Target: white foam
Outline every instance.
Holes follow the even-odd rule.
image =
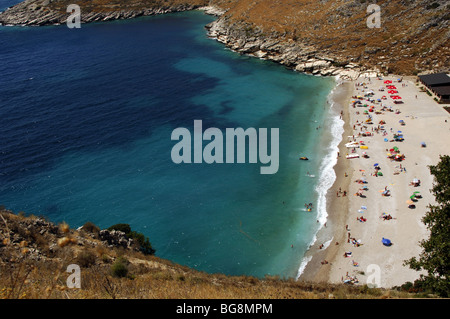
[[[305,256],[302,260],[302,261],[298,270],[298,271],[296,279],[298,279],[305,269],[307,265],[312,258],[312,256]]]
[[[337,154],[339,150],[339,143],[341,142],[344,131],[344,121],[340,118],[339,113],[335,110],[336,106],[336,103],[333,99],[336,91],[342,82],[337,81],[337,84],[328,96],[328,100],[331,105],[330,109],[329,120],[331,124],[329,129],[331,136],[331,140],[328,146],[327,154],[323,159],[320,168],[319,182],[316,187],[316,192],[318,193],[317,218],[320,224],[319,230],[324,225],[327,220],[326,200],[326,196],[329,190],[335,182],[336,176],[334,168],[337,162]]]
[[[327,210],[326,199],[328,191],[332,186],[336,179],[336,175],[334,168],[337,162],[337,155],[344,131],[344,121],[340,118],[339,113],[336,109],[336,101],[334,101],[334,96],[342,82],[339,78],[335,78],[336,82],[336,85],[328,96],[328,102],[330,105],[330,110],[327,119],[330,123],[329,131],[331,135],[331,140],[327,148],[326,154],[321,163],[319,170],[319,180],[315,189],[318,194],[317,207],[317,219],[319,223],[319,227],[309,246],[310,247],[317,241],[317,232],[323,227],[327,220],[328,215]],[[298,270],[297,279],[300,277],[306,267],[307,263],[312,259],[312,256],[305,256],[302,260]],[[330,243],[332,239],[327,242],[327,248]]]

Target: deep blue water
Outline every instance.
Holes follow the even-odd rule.
[[[23,1],[21,0],[0,0],[0,11],[4,11],[5,10],[9,7],[13,7],[12,6],[21,2]]]
[[[102,228],[118,223],[126,223],[148,236],[158,256],[212,273],[296,276],[303,255],[317,230],[318,211],[304,212],[304,202],[317,203],[321,162],[328,152],[329,133],[322,128],[330,115],[327,97],[334,85],[334,80],[298,74],[273,63],[239,55],[206,37],[204,26],[215,19],[200,12],[189,12],[162,16],[84,25],[79,29],[69,29],[65,26],[33,27],[0,27],[0,203],[10,209],[47,217],[54,222],[65,221],[74,228],[90,220]],[[203,128],[280,128],[280,166],[276,175],[260,175],[260,164],[173,164],[170,155],[175,142],[171,140],[171,132],[178,127],[185,127],[192,131],[194,119],[203,120]],[[310,162],[298,161],[299,156],[309,156]],[[307,177],[308,172],[317,178]]]

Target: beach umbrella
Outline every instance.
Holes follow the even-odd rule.
[[[413,204],[415,203],[411,200],[409,200],[405,202],[409,205]]]
[[[421,192],[418,191],[416,191],[412,194],[419,194]]]
[[[378,171],[377,174],[379,176],[383,176],[382,172]]]
[[[383,245],[388,246],[390,246],[392,244],[391,240],[388,239],[383,237],[382,240]]]
[[[418,183],[418,179],[416,178],[414,178],[413,181],[413,183]]]
[[[412,200],[415,199],[415,194],[414,194],[410,196],[411,201]]]
[[[367,207],[365,206],[361,206],[361,209],[367,210]]]

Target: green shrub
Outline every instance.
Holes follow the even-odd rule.
[[[111,267],[111,273],[114,277],[121,278],[125,277],[127,276],[129,271],[128,268],[128,262],[125,258],[121,257],[116,260]]]

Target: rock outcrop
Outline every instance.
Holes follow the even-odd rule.
[[[336,76],[345,80],[353,80],[365,73],[377,74],[381,71],[377,69],[370,70],[345,60],[338,56],[327,56],[312,45],[307,45],[300,42],[288,41],[280,40],[276,33],[270,35],[264,34],[259,30],[251,30],[245,26],[232,25],[225,15],[206,26],[209,37],[216,39],[234,51],[264,59],[272,60],[297,71],[316,75],[327,76]]]
[[[265,59],[270,59],[301,72],[323,75],[339,76],[345,78],[354,78],[363,73],[390,73],[411,75],[432,72],[446,72],[450,71],[449,60],[444,58],[450,55],[449,5],[447,0],[436,0],[431,3],[427,0],[378,0],[381,17],[380,28],[372,28],[367,25],[370,14],[367,1],[329,0],[314,1],[304,0],[207,0],[31,0],[26,0],[0,13],[0,24],[13,25],[34,26],[65,23],[70,15],[67,11],[68,4],[79,4],[81,9],[81,23],[122,19],[202,8],[206,13],[218,16],[218,20],[208,26],[208,34],[237,52]]]
[[[129,249],[133,249],[134,244],[134,240],[131,238],[127,238],[126,234],[124,232],[117,230],[108,230],[104,229],[106,230],[100,230],[99,235],[100,240],[104,242],[110,247],[121,247]]]
[[[86,247],[92,248],[102,246],[110,248],[120,247],[130,251],[139,251],[139,247],[132,238],[128,238],[124,232],[116,230],[99,230],[92,231],[82,226],[76,230],[70,229],[68,225],[64,223],[57,225],[40,217],[27,217],[14,214],[10,211],[0,208],[0,259],[6,260],[14,257],[3,254],[3,249],[7,247],[15,247],[17,251],[24,250],[29,258],[37,261],[52,258],[65,246]]]
[[[80,19],[82,23],[135,18],[141,16],[146,16],[192,10],[206,5],[209,1],[201,0],[192,0],[188,1],[172,0],[162,2],[151,0],[131,0],[127,1],[115,0],[110,1],[94,0],[87,1],[79,0],[26,0],[0,13],[0,24],[5,25],[40,26],[47,25],[62,24],[66,23],[71,14],[67,9],[70,4],[76,4],[80,6]]]

